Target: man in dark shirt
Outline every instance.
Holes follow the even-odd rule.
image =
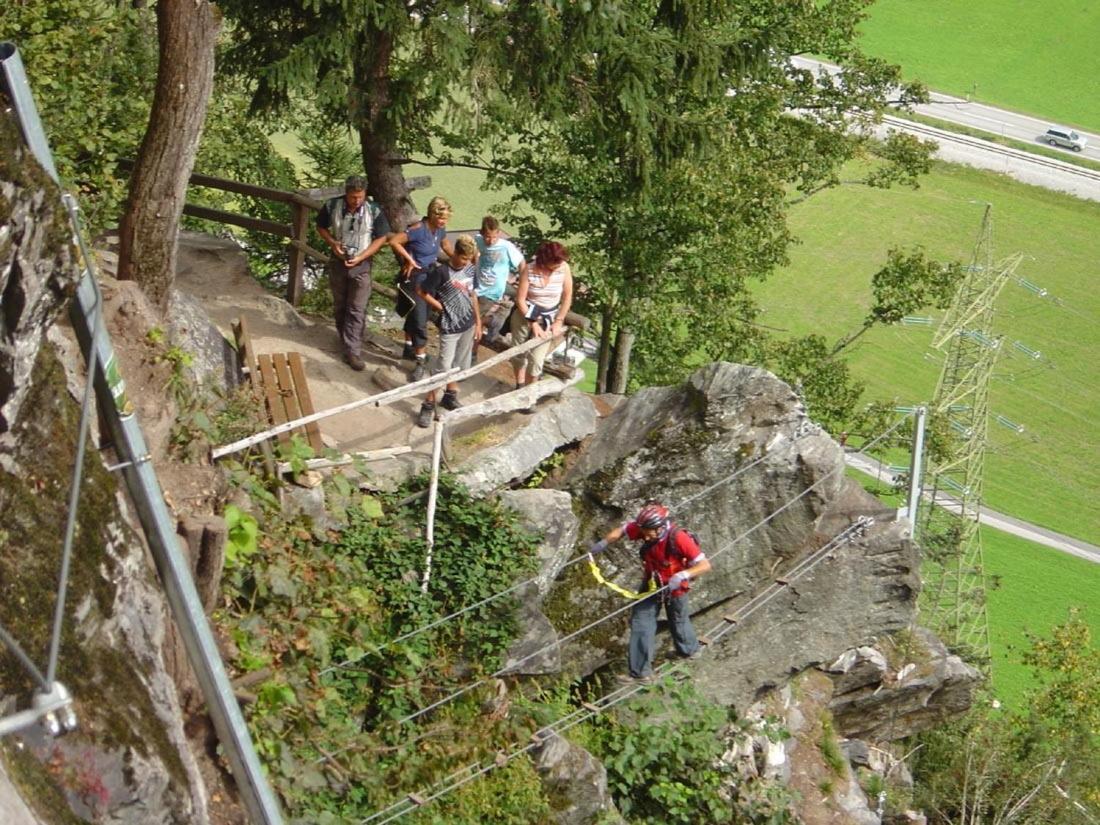
[[[335,321],[345,360],[356,372],[364,369],[361,351],[366,309],[372,288],[371,268],[373,255],[388,242],[390,236],[385,218],[376,204],[367,200],[365,178],[353,175],[345,182],[345,195],[325,201],[317,216],[316,223],[319,234],[334,253],[326,268],[333,296]]]

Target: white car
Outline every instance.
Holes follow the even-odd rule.
[[[1066,127],[1056,126],[1051,126],[1043,135],[1042,139],[1052,146],[1061,146],[1079,152],[1087,145],[1087,138],[1072,130]]]

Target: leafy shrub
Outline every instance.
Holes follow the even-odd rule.
[[[722,786],[730,777],[731,769],[719,761],[723,748],[720,732],[728,721],[726,710],[705,700],[689,683],[670,685],[666,684],[661,690],[649,692],[627,704],[628,723],[620,721],[623,716],[609,718],[599,729],[597,745],[608,772],[608,780],[620,811],[633,821],[644,823],[690,823],[731,821],[733,806],[722,794]]]
[[[265,507],[258,515],[258,536],[250,539],[247,519],[236,518],[233,541],[242,540],[223,583],[231,608],[218,618],[239,650],[234,664],[241,670],[272,669],[271,678],[257,686],[249,720],[261,756],[293,814],[309,821],[356,821],[394,800],[397,787],[421,787],[439,780],[459,766],[490,757],[498,749],[526,739],[534,729],[524,711],[486,722],[480,703],[485,695],[474,691],[413,722],[398,726],[394,722],[499,668],[500,658],[516,633],[515,600],[500,599],[396,644],[397,637],[508,588],[535,569],[537,538],[518,528],[515,515],[493,501],[473,499],[448,476],[441,481],[436,519],[433,573],[426,594],[420,588],[425,556],[423,498],[410,495],[423,485],[423,478],[392,493],[366,496],[338,475],[325,487],[328,514],[343,513],[347,523],[339,530],[327,530],[303,517],[288,522],[278,507]],[[546,804],[528,762],[515,759],[513,765],[425,810],[418,822],[539,822]],[[254,538],[256,551],[243,550]]]

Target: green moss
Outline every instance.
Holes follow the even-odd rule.
[[[825,763],[836,777],[844,777],[847,766],[847,761],[840,750],[831,716],[826,711],[821,720],[821,735],[818,741],[818,746]]]
[[[39,352],[22,415],[14,426],[16,474],[0,471],[0,505],[7,537],[0,551],[0,580],[3,584],[0,620],[13,633],[26,652],[44,672],[56,600],[65,517],[79,423],[79,407],[67,393],[63,369],[51,348],[45,347]],[[155,753],[169,770],[176,785],[188,782],[179,754],[155,712],[131,652],[94,644],[79,634],[76,617],[78,609],[88,610],[88,621],[109,619],[113,614],[117,577],[122,574],[108,549],[111,541],[135,542],[137,537],[111,535],[112,529],[129,532],[118,510],[116,482],[93,449],[86,450],[57,675],[73,694],[83,735],[105,748],[131,748],[144,755]],[[37,687],[12,655],[0,651],[0,680],[6,693],[24,699]],[[36,780],[24,782],[36,804],[50,800],[35,789],[54,782],[43,767]],[[34,772],[26,765],[23,774]]]
[[[32,806],[38,816],[53,825],[80,825],[86,821],[73,813],[62,791],[33,755],[27,749],[15,747],[10,736],[0,747],[0,756],[3,760],[7,772],[13,783],[19,790],[20,796]]]

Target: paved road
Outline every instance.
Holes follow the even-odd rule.
[[[1021,141],[1038,145],[1046,145],[1041,136],[1052,123],[1041,119],[939,93],[932,92],[932,102],[913,107],[918,113]],[[1088,144],[1080,153],[1054,146],[1059,151],[1100,161],[1100,136],[1076,129],[1078,133],[1088,137]]]
[[[897,117],[886,117],[877,134],[883,138],[890,129],[907,132],[922,138],[935,140],[939,145],[936,156],[943,160],[1006,174],[1022,182],[1068,193],[1084,199],[1100,201],[1100,172],[1026,151],[1011,148],[989,141],[923,125]],[[933,92],[934,102],[917,107],[918,111],[949,121],[1039,145],[1038,138],[1050,124],[1043,120]],[[795,66],[817,72],[834,72],[838,69],[833,65],[804,58],[791,58]],[[1083,133],[1089,136],[1089,145],[1081,154],[1062,149],[1068,159],[1079,155],[1100,159],[1100,136]]]
[[[984,525],[1095,563],[1100,565],[1100,547],[992,510],[983,506],[980,510],[980,523]],[[896,476],[880,462],[867,456],[856,453],[846,453],[846,463],[855,469],[888,483],[894,483]],[[958,511],[959,507],[957,500],[940,492],[937,497],[937,502],[948,509]]]

